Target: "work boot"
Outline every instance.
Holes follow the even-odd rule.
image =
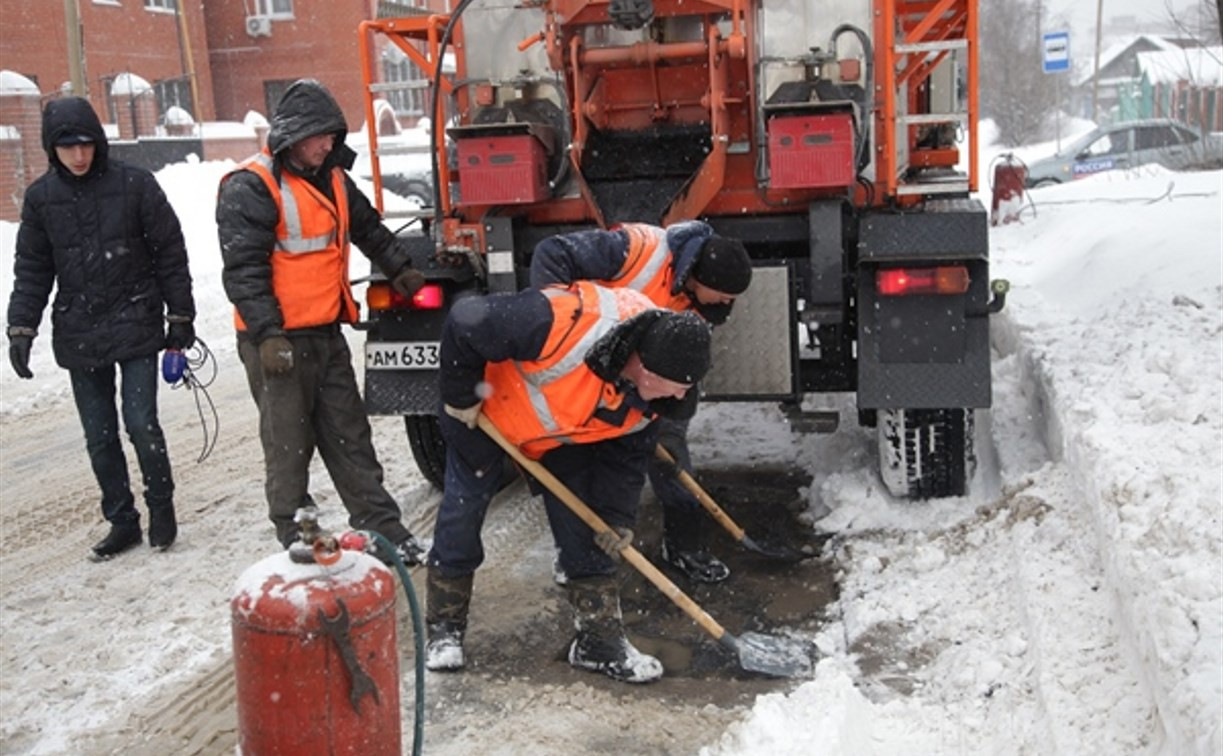
[[[106,561],[142,542],[142,535],[138,520],[112,524],[108,535],[93,546],[90,560],[96,562]]]
[[[175,541],[177,534],[176,514],[172,503],[155,507],[149,507],[149,518],[148,539],[150,547],[158,551],[166,551]]]
[[[427,568],[426,587],[426,627],[427,631],[426,658],[426,669],[433,671],[458,671],[465,667],[463,644],[474,576],[470,574],[450,578],[444,576],[438,568],[431,566]]]
[[[570,602],[574,606],[576,635],[569,648],[568,660],[572,666],[605,674],[615,680],[632,683],[647,683],[660,679],[663,673],[662,663],[656,658],[643,653],[633,646],[624,632],[620,607],[618,585],[615,576],[598,576],[589,578],[569,579],[568,586]]]
[[[552,565],[554,583],[559,586],[566,586],[569,581],[568,576],[560,562],[560,550],[559,548],[554,551],[553,567]]]
[[[705,550],[681,550],[669,544],[664,540],[662,547],[662,555],[663,561],[677,569],[688,578],[694,581],[709,584],[715,584],[726,580],[731,574],[726,564]]]
[[[705,539],[705,516],[702,510],[679,506],[664,507],[664,531],[662,547],[662,558],[664,562],[674,567],[692,581],[710,584],[720,583],[729,577],[730,571],[727,565],[707,551],[703,546]]]

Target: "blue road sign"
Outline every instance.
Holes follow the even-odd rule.
[[[1042,56],[1042,67],[1044,73],[1052,73],[1070,71],[1069,32],[1064,31],[1046,33],[1043,35]]]

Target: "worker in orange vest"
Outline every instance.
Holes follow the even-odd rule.
[[[721,325],[729,316],[735,299],[750,286],[753,264],[741,242],[716,235],[707,223],[689,220],[666,228],[629,222],[613,230],[587,230],[549,237],[537,244],[531,260],[530,281],[534,288],[588,279],[609,287],[625,287],[643,292],[655,305],[677,311],[695,310],[713,326]],[[651,486],[662,505],[664,526],[661,558],[691,580],[704,583],[718,583],[730,577],[727,565],[707,550],[706,517],[697,499],[676,479],[675,470],[652,456],[649,471]],[[659,440],[681,469],[693,473],[687,439],[688,421],[665,418],[659,422]],[[556,566],[556,581],[563,584],[567,576]]]
[[[451,311],[442,330],[440,387],[444,405],[440,423],[447,450],[444,498],[439,509],[427,573],[427,668],[437,671],[458,670],[465,665],[463,645],[474,574],[484,557],[480,531],[490,498],[497,492],[505,452],[476,427],[481,412],[527,457],[538,460],[617,532],[597,536],[549,490],[542,494],[575,612],[576,634],[568,650],[570,664],[636,684],[660,678],[661,662],[637,650],[625,636],[621,619],[615,557],[630,542],[647,463],[658,440],[652,419],[684,409],[684,399],[709,366],[710,328],[699,316],[654,307],[645,296],[631,289],[608,289],[584,280],[569,286],[464,300]]]
[[[317,447],[354,528],[378,532],[393,544],[406,564],[419,564],[424,550],[402,522],[399,506],[383,486],[383,470],[375,455],[369,422],[357,387],[349,348],[340,326],[359,319],[349,277],[350,239],[390,280],[396,291],[409,298],[425,283],[394,235],[382,225],[381,217],[346,173],[356,154],[345,145],[347,128],[341,108],[317,80],[299,80],[287,88],[272,117],[266,147],[222,179],[216,212],[225,290],[234,307],[239,352],[259,414],[266,475],[265,491],[277,537],[286,548],[299,538],[296,510],[314,504],[309,492],[309,465]]]

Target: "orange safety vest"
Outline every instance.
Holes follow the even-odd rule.
[[[665,229],[645,224],[627,223],[619,228],[628,234],[629,246],[624,263],[614,278],[597,282],[608,287],[625,287],[642,292],[657,306],[677,312],[692,309],[693,305],[689,297],[683,292],[673,295],[674,273],[671,251],[667,243]]]
[[[528,457],[536,460],[549,450],[565,444],[585,444],[627,435],[647,426],[651,419],[642,410],[625,405],[625,395],[612,383],[604,381],[589,368],[584,359],[590,348],[616,325],[654,306],[640,293],[630,289],[609,289],[584,280],[565,288],[551,287],[542,290],[553,310],[553,324],[540,356],[534,360],[520,361],[508,360],[487,364],[483,378],[492,391],[481,408],[502,434]]]
[[[332,202],[305,179],[288,171],[282,171],[278,182],[273,173],[273,159],[266,146],[263,151],[247,159],[234,171],[249,170],[262,178],[278,207],[277,243],[271,254],[272,288],[281,310],[285,329],[295,329],[330,324],[338,321],[355,322],[359,315],[349,279],[349,211],[343,171],[337,167],[331,169]],[[235,325],[239,331],[246,331],[245,324],[235,307]]]

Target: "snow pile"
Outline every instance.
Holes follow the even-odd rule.
[[[1098,177],[1037,192],[1021,223],[992,229],[993,275],[1013,282],[1007,308],[992,321],[996,357],[992,431],[995,482],[978,475],[972,498],[908,505],[862,484],[863,469],[852,466],[813,485],[808,501],[817,528],[847,536],[836,556],[843,568],[841,616],[816,641],[824,654],[815,678],[787,696],[764,696],[747,719],[724,733],[702,754],[1117,753],[1218,754],[1223,748],[1223,563],[1220,519],[1223,418],[1221,173],[1173,174],[1157,168]],[[997,497],[980,498],[993,484]]]

